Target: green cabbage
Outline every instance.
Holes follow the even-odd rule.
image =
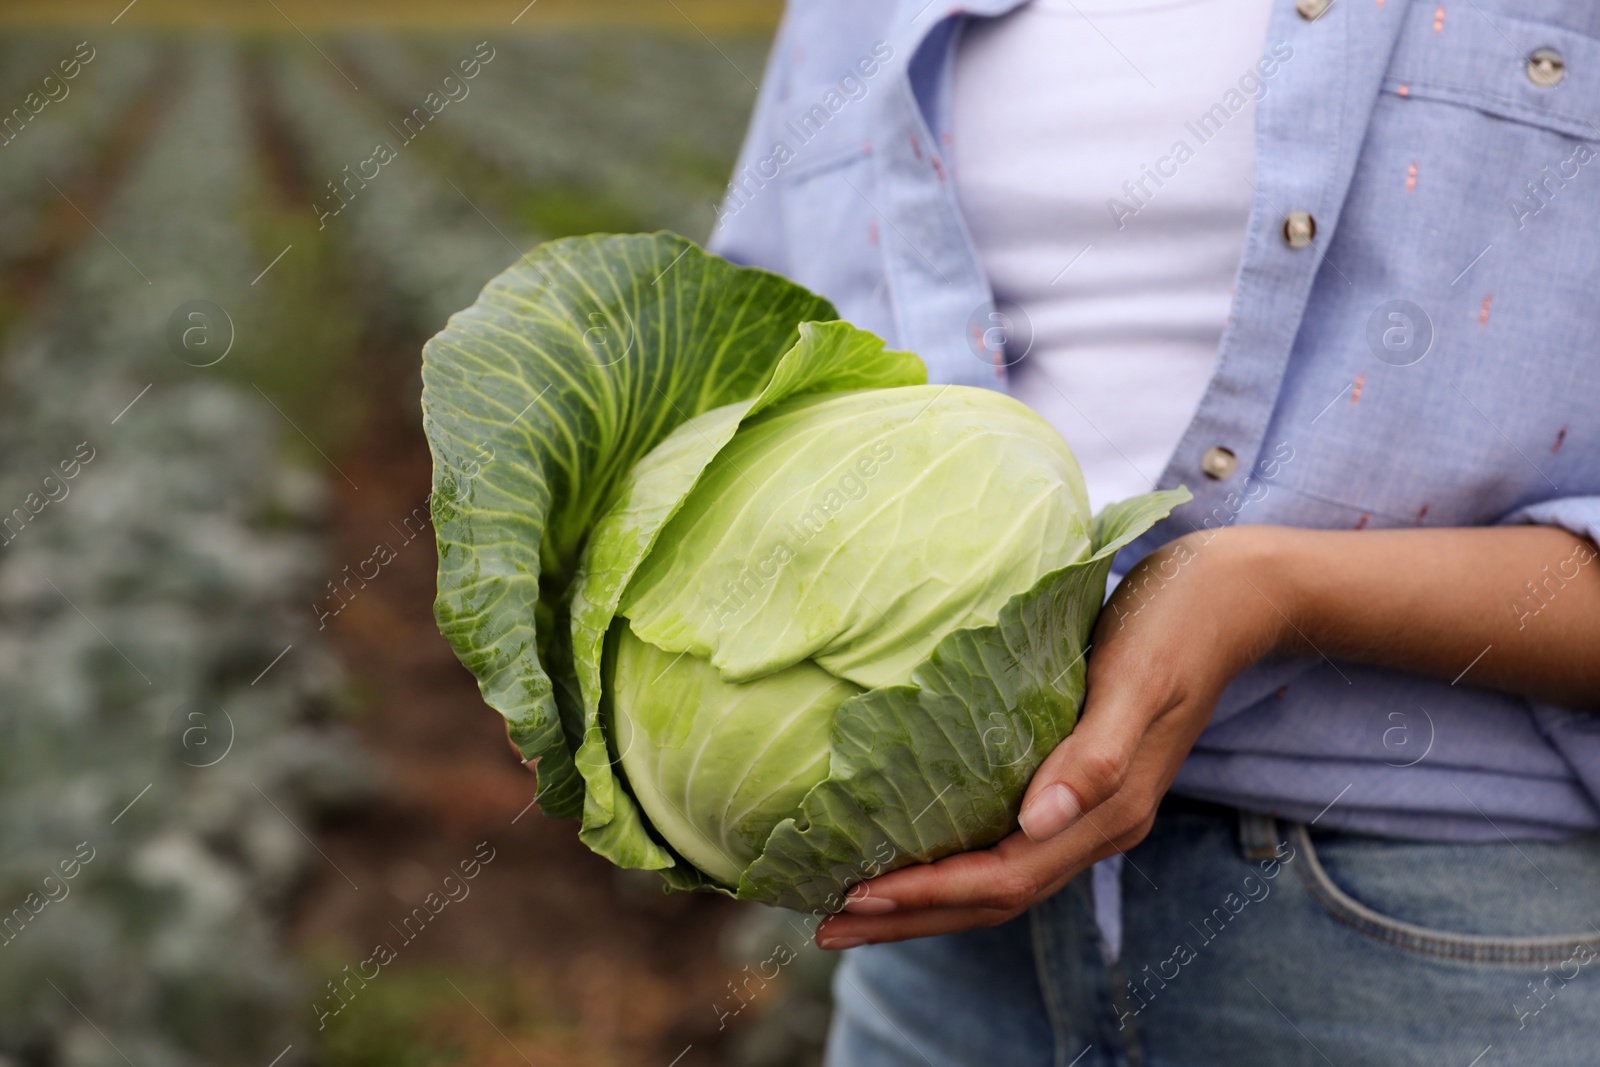
[[[498,278],[424,350],[424,419],[435,462],[433,507],[440,557],[437,621],[539,777],[538,802],[551,815],[581,818],[580,839],[618,865],[658,870],[673,888],[703,888],[797,908],[834,907],[848,885],[891,868],[993,843],[1012,830],[1028,777],[1074,724],[1083,693],[1085,648],[1114,554],[1188,496],[1180,489],[1125,501],[1090,519],[1078,466],[1060,436],[1024,406],[992,390],[927,385],[921,360],[841,321],[828,303],[773,274],[728,264],[671,234],[584,237],[545,244]]]

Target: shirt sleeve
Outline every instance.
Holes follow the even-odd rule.
[[[778,104],[786,96],[795,24],[794,4],[788,4],[771,49],[748,127],[729,185],[718,208],[718,219],[708,243],[709,250],[734,262],[783,274],[789,273],[788,255],[779,202],[780,190],[774,181],[758,187],[747,178],[760,159],[771,151]],[[733,190],[741,186],[742,193]]]
[[[1600,545],[1600,496],[1571,496],[1552,499],[1518,508],[1499,520],[1499,525],[1536,524],[1560,527]]]

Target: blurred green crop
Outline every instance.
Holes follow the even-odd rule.
[[[754,96],[771,10],[729,19],[755,29],[707,43],[695,33],[543,26],[539,31],[338,32],[308,40],[293,32],[138,29],[219,6],[143,0],[114,30],[96,5],[93,31],[34,29],[0,36],[0,106],[17,107],[85,39],[93,50],[64,98],[41,109],[0,153],[0,692],[0,1066],[395,1065],[485,1061],[453,1020],[473,1018],[450,983],[511,1028],[543,1026],[527,1004],[470,970],[409,963],[373,986],[359,1014],[318,1036],[312,1008],[321,958],[297,959],[285,948],[284,924],[315,870],[331,874],[314,844],[320,826],[366,804],[385,787],[382,768],[347,726],[353,681],[318,620],[345,563],[329,547],[339,501],[384,488],[351,480],[346,457],[379,412],[416,412],[420,344],[490,278],[542,239],[592,230],[672,228],[703,241]],[[483,41],[494,49],[465,96],[407,140],[396,128]],[[394,151],[375,177],[330,191],[381,142]],[[39,905],[81,842],[93,851],[59,900]],[[3,17],[56,17],[22,3]]]

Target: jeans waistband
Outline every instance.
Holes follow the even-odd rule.
[[[1237,837],[1241,855],[1248,860],[1270,859],[1276,857],[1278,844],[1283,838],[1284,831],[1279,827],[1279,820],[1273,816],[1200,800],[1169,794],[1161,803],[1161,810],[1203,815],[1235,822],[1237,827]]]

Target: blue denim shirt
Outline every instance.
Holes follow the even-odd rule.
[[[1264,47],[1290,57],[1259,73],[1254,198],[1235,296],[1214,375],[1159,484],[1186,484],[1197,498],[1125,551],[1120,567],[1195,527],[1257,522],[1343,530],[1539,522],[1600,538],[1600,159],[1600,6],[1589,0],[1473,0],[1472,4],[1338,0],[1313,20],[1277,0]],[[1003,15],[1019,0],[795,1],[785,16],[712,244],[725,257],[778,271],[832,299],[846,318],[925,358],[933,380],[1003,388],[1005,358],[989,325],[990,291],[960,211],[947,160],[953,47],[967,18]],[[1470,663],[1456,682],[1319,658],[1259,663],[1231,684],[1173,788],[1188,795],[1353,831],[1426,838],[1552,837],[1600,826],[1600,716],[1475,688]],[[1565,579],[1547,570],[1493,608],[1531,628]]]

